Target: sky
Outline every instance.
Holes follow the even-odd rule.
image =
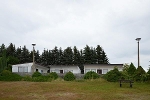
[[[7,47],[11,43],[15,44],[16,47],[25,46],[30,50],[32,50],[32,43],[36,44],[35,48],[41,52],[45,49],[51,50],[56,46],[64,49],[68,47],[72,47],[76,46],[79,50],[84,48],[87,45],[91,47],[95,47],[99,45],[103,48],[107,55],[111,64],[129,64],[132,62],[137,68],[138,58],[138,44],[135,38],[141,38],[141,41],[139,43],[140,47],[140,64],[146,71],[149,67],[150,63],[150,20],[150,0],[0,0],[0,45],[4,43]]]

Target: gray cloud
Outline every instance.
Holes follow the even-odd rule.
[[[144,69],[148,69],[150,52],[149,44],[150,44],[149,38],[150,36],[149,31],[150,33],[149,25],[150,27],[150,1],[148,0],[140,1],[142,0],[115,0],[111,1],[107,0],[77,0],[73,1],[69,0],[12,0],[2,0],[0,6],[0,43],[5,43],[3,44],[9,45],[10,42],[14,43],[17,47],[25,45],[31,50],[32,48],[31,43],[36,43],[36,49],[41,51],[45,48],[48,49],[52,49],[56,46],[64,48],[71,46],[71,47],[76,46],[80,49],[84,48],[86,44],[90,46],[96,47],[98,44],[102,46],[109,58],[111,63],[129,63],[133,62],[137,67],[137,43],[134,38],[141,37],[140,45],[141,65]]]

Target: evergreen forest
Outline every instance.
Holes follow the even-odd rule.
[[[65,49],[63,51],[61,47],[58,48],[56,45],[53,49],[49,49],[45,50],[45,48],[41,54],[40,55],[39,50],[34,51],[35,59],[35,63],[45,66],[50,65],[76,65],[80,66],[80,69],[83,70],[83,64],[109,64],[109,60],[103,48],[99,45],[96,46],[98,47],[91,47],[87,45],[82,49],[80,51],[76,46],[72,47],[74,48],[68,47]],[[30,52],[29,50],[25,45],[21,47],[15,47],[15,44],[11,43],[7,46],[4,45],[6,44],[2,44],[0,47],[0,71],[1,71],[7,67],[7,65],[9,69],[9,66],[16,64],[28,63],[33,61],[33,53],[32,49]],[[3,69],[2,67],[3,65]]]

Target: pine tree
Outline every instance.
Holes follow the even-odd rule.
[[[102,63],[105,64],[109,64],[109,61],[105,52],[104,51],[103,49],[102,54]]]
[[[6,54],[6,50],[4,50],[2,54],[2,57],[0,57],[0,73],[7,68],[7,61]]]
[[[16,53],[15,44],[14,46],[11,42],[10,44],[7,48],[7,57],[10,56],[16,57]]]
[[[64,56],[64,64],[67,65],[72,65],[73,63],[73,52],[71,48],[72,47],[67,47],[64,51],[63,55],[64,54],[63,58]]]
[[[91,64],[96,64],[97,62],[97,57],[95,48],[91,48]]]
[[[84,49],[83,53],[84,59],[84,63],[87,64],[91,64],[92,63],[91,59],[91,55],[92,56],[90,47],[87,45],[86,46]]]
[[[98,62],[96,63],[100,64],[103,63],[102,60],[102,51],[103,51],[101,47],[99,46],[101,45],[97,45],[96,51],[97,59]]]
[[[143,81],[143,77],[146,72],[145,71],[140,65],[136,70],[135,73],[135,80],[138,81]]]
[[[134,63],[131,63],[128,69],[128,72],[129,76],[133,76],[135,74],[136,68],[133,64]]]
[[[31,62],[30,57],[29,51],[26,47],[25,45],[22,49],[21,56],[21,63],[26,63]]]
[[[21,60],[22,62],[22,58],[21,53],[22,55],[21,45],[19,49],[19,46],[16,51],[16,56],[18,59],[20,64],[21,62],[22,64]]]
[[[0,47],[0,57],[2,57],[3,51],[6,50],[5,45],[3,43]]]
[[[59,52],[58,50],[59,54],[58,63],[58,65],[62,65],[64,60],[63,59],[63,52],[62,48],[59,48]]]
[[[73,51],[73,63],[74,65],[78,65],[80,61],[80,56],[79,51],[78,51],[76,46],[74,46]]]

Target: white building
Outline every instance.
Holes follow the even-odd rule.
[[[25,64],[20,64],[12,65],[12,72],[19,73],[31,73],[37,71],[41,73],[47,73],[48,70],[50,70],[46,67],[41,66],[41,65],[30,63],[23,63]]]
[[[75,74],[77,74],[81,73],[81,71],[79,67],[75,65],[52,65],[49,67],[50,71],[50,72],[63,73],[71,72]]]
[[[84,65],[84,73],[86,73],[90,71],[93,71],[99,74],[105,74],[109,71],[114,69],[114,67],[117,67],[119,71],[122,71],[123,67],[123,64],[86,64],[88,65]]]

